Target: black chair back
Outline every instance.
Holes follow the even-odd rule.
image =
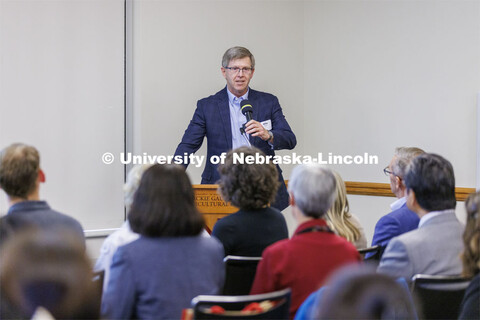
[[[291,297],[291,291],[290,288],[269,293],[254,295],[232,296],[212,296],[202,295],[195,297],[192,301],[193,315],[193,319],[222,319],[226,320],[233,319],[289,319],[289,313]],[[241,313],[240,311],[249,304],[254,302],[261,303],[265,301],[269,301],[274,303],[273,307],[265,312],[250,314]],[[220,306],[226,310],[226,314],[213,314],[207,311],[211,306]]]
[[[460,276],[450,276],[417,274],[412,279],[412,294],[417,298],[421,312],[423,313],[425,319],[457,319],[460,311],[460,306],[466,289],[471,280]]]
[[[364,260],[364,261],[373,263],[378,264],[381,258],[382,253],[383,255],[384,248],[379,245],[374,246],[358,250],[359,254],[361,255]]]
[[[233,256],[228,255],[224,260],[226,271],[226,276],[224,286],[222,293],[224,295],[248,295],[252,286],[255,277],[257,266],[262,257],[255,257]]]

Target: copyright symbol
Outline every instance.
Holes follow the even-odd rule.
[[[104,164],[109,164],[113,163],[114,159],[114,155],[111,153],[107,152],[102,155],[102,160]]]

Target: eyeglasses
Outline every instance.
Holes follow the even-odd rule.
[[[389,176],[390,174],[395,175],[394,172],[389,170],[388,166],[384,168],[383,171],[386,176]]]
[[[252,72],[253,68],[243,67],[244,68],[234,67],[223,67],[228,70],[235,74],[239,73],[241,71],[245,74],[250,74]]]

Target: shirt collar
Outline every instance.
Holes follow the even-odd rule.
[[[50,208],[46,201],[23,201],[15,204],[10,207],[7,213],[8,214],[10,214],[16,212],[32,211],[43,210],[49,210]]]
[[[392,211],[396,210],[402,207],[406,202],[406,196],[401,198],[400,198],[396,200],[396,201],[391,204],[390,205]]]
[[[228,90],[228,88],[227,87],[227,91],[229,102],[232,106],[234,103],[234,98],[235,98],[243,100],[247,100],[248,99],[249,89],[249,87],[246,93],[240,97],[237,97]]]
[[[294,235],[295,235],[303,231],[304,230],[317,225],[320,226],[327,226],[327,224],[325,220],[323,219],[311,219],[313,220],[309,220],[299,225],[295,231]]]
[[[455,210],[453,209],[446,209],[448,210],[438,211],[433,211],[428,213],[421,218],[419,222],[418,229],[428,221],[435,217],[440,215],[443,214],[451,213],[455,213]]]

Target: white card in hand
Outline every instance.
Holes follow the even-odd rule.
[[[271,120],[267,120],[262,122],[261,121],[262,126],[267,130],[272,130],[272,127]]]

